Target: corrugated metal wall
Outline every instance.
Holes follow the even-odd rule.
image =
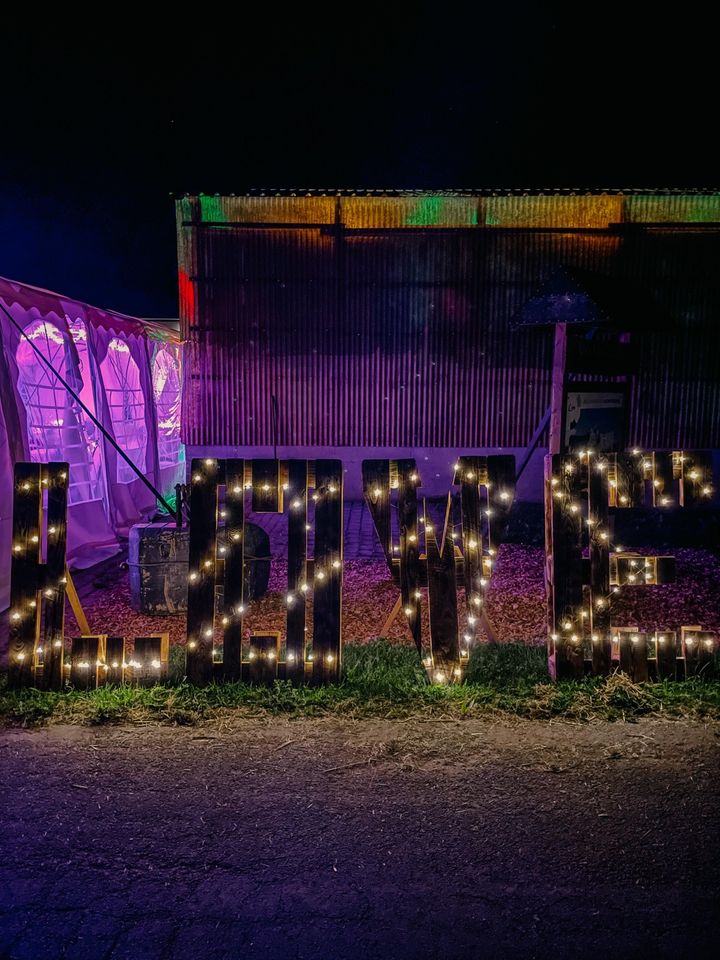
[[[389,197],[292,197],[186,198],[178,203],[181,309],[185,347],[184,441],[200,445],[262,445],[274,442],[273,397],[277,404],[279,445],[452,446],[459,448],[526,445],[548,405],[553,343],[549,331],[509,329],[511,318],[560,265],[641,283],[672,320],[672,333],[649,331],[640,338],[641,370],[632,387],[631,442],[644,446],[720,446],[720,358],[714,340],[720,305],[720,280],[717,269],[720,232],[710,225],[720,214],[717,196],[451,196],[430,194]],[[616,229],[621,222],[648,226]],[[670,220],[684,221],[687,227],[670,227]]]

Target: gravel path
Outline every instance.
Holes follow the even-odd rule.
[[[304,720],[263,722],[234,718],[191,729],[51,727],[42,731],[0,731],[0,801],[5,816],[0,861],[0,958],[16,960],[240,960],[344,960],[578,958],[679,960],[717,957],[717,904],[720,891],[719,768],[720,731],[710,726],[650,722],[580,726],[526,723]]]

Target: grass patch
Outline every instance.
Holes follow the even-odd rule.
[[[293,688],[290,683],[277,682],[270,688],[231,683],[197,688],[184,682],[181,655],[171,651],[171,682],[154,688],[104,687],[94,691],[45,692],[36,690],[10,691],[0,686],[0,723],[33,727],[51,722],[94,724],[149,722],[180,725],[191,724],[237,712],[247,716],[269,716],[422,717],[509,716],[543,720],[560,719],[577,722],[600,720],[635,720],[644,716],[720,720],[720,682],[696,680],[636,685],[619,673],[607,679],[592,678],[576,683],[549,683],[543,649],[517,645],[483,646],[473,651],[464,683],[448,687],[430,684],[414,650],[381,640],[367,645],[345,647],[343,681],[337,686]]]

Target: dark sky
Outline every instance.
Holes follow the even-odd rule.
[[[581,7],[596,20],[591,28],[565,18],[553,4],[508,2],[494,5],[394,4],[337,8],[354,26],[334,27],[329,16],[299,4],[285,11],[266,3],[262,15],[226,17],[221,8],[184,7],[156,29],[122,11],[105,7],[81,29],[62,18],[3,21],[0,169],[0,275],[44,286],[93,303],[144,316],[176,316],[174,209],[170,192],[240,192],[251,187],[714,186],[718,181],[715,151],[717,87],[714,33],[688,3],[680,11],[688,20],[633,17],[629,3],[615,16],[607,5]]]

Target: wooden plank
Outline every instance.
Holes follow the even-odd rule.
[[[218,485],[222,480],[222,468],[218,461],[210,458],[197,458],[192,461],[191,474],[187,627],[187,675],[190,682],[200,686],[210,683],[214,677],[213,654],[216,566],[216,537],[218,498]]]
[[[41,468],[39,464],[18,462],[14,468],[12,544],[11,549],[11,575],[9,615],[8,684],[11,688],[30,686],[33,682],[33,668],[39,635],[40,616],[39,589],[41,582],[41,521],[42,501]]]
[[[257,513],[283,513],[283,492],[280,480],[280,461],[276,459],[255,459],[251,460],[252,468],[252,510]]]
[[[511,455],[493,455],[486,458],[487,470],[487,511],[488,547],[489,551],[497,550],[505,538],[509,515],[514,501],[516,484],[515,469],[515,457]]]
[[[390,460],[363,460],[362,465],[363,493],[371,515],[380,544],[391,572],[394,577],[396,573],[393,563],[390,490]]]
[[[608,461],[606,455],[588,457],[588,530],[590,573],[589,581],[592,673],[596,675],[608,675],[611,668],[612,646],[611,642],[609,524],[609,490]]]
[[[673,631],[658,631],[656,634],[656,644],[657,674],[658,680],[675,680],[677,677],[677,634]]]
[[[304,683],[306,643],[307,553],[308,491],[308,466],[306,460],[288,460],[288,561],[285,678],[296,684]]]
[[[680,468],[679,499],[681,506],[690,508],[710,501],[713,491],[712,458],[710,451],[680,451],[677,455],[677,461]]]
[[[223,580],[223,607],[220,625],[222,634],[223,651],[222,664],[215,664],[215,676],[226,681],[237,681],[241,679],[242,665],[242,632],[245,607],[244,568],[245,562],[244,549],[245,529],[244,496],[245,461],[241,459],[227,459],[224,464],[225,496],[221,519],[223,520],[222,543],[218,548],[218,558]]]
[[[117,685],[122,684],[125,680],[126,649],[125,638],[116,636],[106,636],[104,646],[104,660],[107,668],[105,672],[105,682],[110,684]]]
[[[96,689],[101,678],[105,679],[101,664],[101,636],[74,637],[71,642],[70,661],[70,684],[77,689],[89,690]]]
[[[673,455],[671,451],[657,451],[650,456],[650,461],[652,465],[652,499],[654,507],[677,506],[678,500],[674,490],[673,467]]]
[[[642,506],[644,502],[644,484],[643,455],[639,453],[630,452],[628,453],[619,453],[609,456],[610,484],[610,505],[622,509]]]
[[[546,554],[545,573],[548,604],[548,659],[550,675],[555,679],[578,678],[584,676],[583,624],[581,615],[583,603],[582,518],[580,500],[580,472],[576,459],[570,456],[550,455],[545,457]]]
[[[434,527],[426,523],[425,533],[431,649],[432,679],[438,682],[451,682],[457,678],[457,672],[461,669],[459,652],[456,577],[454,544],[450,536],[443,536],[439,546]]]
[[[484,554],[482,508],[479,483],[482,476],[487,481],[487,458],[475,456],[462,456],[458,458],[455,479],[460,485],[463,561],[463,575],[465,590],[466,612],[466,623],[463,628],[463,637],[466,644],[471,645],[475,642],[481,613],[484,603],[488,579],[485,575],[483,560]]]
[[[52,462],[42,469],[42,482],[47,489],[46,532],[46,557],[44,595],[42,686],[46,689],[60,690],[64,683],[63,669],[64,647],[64,617],[66,593],[68,582],[66,571],[67,531],[67,513],[69,466],[68,462]],[[84,634],[91,635],[87,624],[79,621],[78,625]]]
[[[420,562],[417,498],[417,489],[419,481],[415,459],[401,459],[396,461],[398,489],[398,517],[400,544],[399,566],[400,576],[401,602],[418,653],[422,654],[422,631],[421,598],[419,568]]]
[[[648,677],[647,664],[647,636],[641,631],[633,627],[615,628],[614,634],[618,639],[619,666],[622,672],[627,674],[634,682],[646,682]]]
[[[135,638],[130,668],[128,672],[130,682],[140,687],[154,686],[167,680],[169,652],[169,633],[161,634]]]
[[[342,461],[329,459],[315,460],[315,492],[318,497],[315,508],[315,538],[313,591],[313,655],[312,678],[314,684],[338,682],[341,666],[341,638],[343,559],[343,476]]]
[[[714,650],[716,642],[715,636],[698,625],[690,626],[681,626],[681,650],[685,668],[685,674],[687,678],[697,677],[710,678],[713,672],[714,658]]]
[[[563,323],[556,323],[554,333],[554,346],[551,388],[551,409],[548,451],[550,455],[557,455],[564,451],[564,439],[563,434],[565,414],[566,396],[567,362],[567,325]]]
[[[74,616],[83,635],[93,635],[85,614],[71,574],[66,565],[65,574],[66,582],[65,586],[67,599],[68,599]]]
[[[269,632],[251,635],[249,645],[247,671],[247,681],[253,685],[271,686],[278,677],[278,665],[280,649],[280,634],[276,632]]]

